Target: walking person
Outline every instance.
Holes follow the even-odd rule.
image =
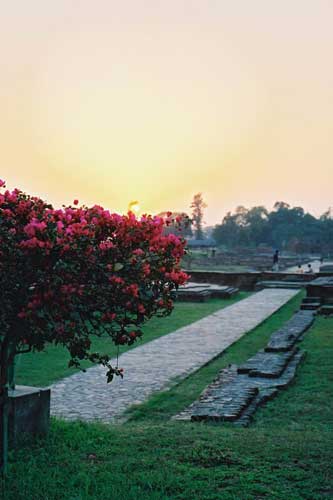
[[[273,264],[272,271],[278,272],[279,270],[279,250],[276,250],[273,256]]]
[[[314,272],[314,271],[312,267],[311,263],[309,263],[308,266],[308,268],[306,272],[308,274],[313,274]]]
[[[304,273],[304,271],[301,264],[298,264],[297,273],[302,274]]]

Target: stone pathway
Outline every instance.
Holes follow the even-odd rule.
[[[79,372],[56,383],[51,386],[51,414],[70,420],[76,419],[109,422],[119,419],[127,408],[145,401],[155,392],[170,387],[178,380],[184,378],[204,365],[222,352],[246,333],[262,322],[297,294],[299,290],[281,289],[265,289],[249,297],[165,336],[137,347],[119,356],[119,366],[125,369],[123,380],[117,376],[111,384],[106,384],[105,369],[100,366],[90,368],[85,373]]]

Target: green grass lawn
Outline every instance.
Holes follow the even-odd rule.
[[[46,386],[57,380],[75,373],[77,370],[73,368],[68,368],[69,354],[62,346],[49,346],[45,352],[24,354],[18,357],[16,365],[16,383],[19,384],[37,386]],[[144,333],[142,339],[130,346],[121,346],[120,353],[171,332],[214,312],[219,309],[228,306],[250,295],[246,292],[240,292],[237,296],[231,299],[212,299],[203,303],[188,303],[180,302],[175,304],[175,308],[170,316],[163,318],[153,318],[143,327]],[[108,354],[113,357],[117,355],[117,347],[111,342],[110,337],[95,337],[92,348],[93,351],[97,351]],[[88,362],[83,362],[81,366],[88,367],[92,364]]]
[[[43,440],[27,443],[18,450],[11,452],[9,473],[2,491],[4,499],[9,500],[228,500],[259,500],[263,499],[304,500],[330,499],[333,495],[333,441],[332,437],[333,419],[332,403],[333,371],[333,319],[319,318],[306,335],[302,345],[308,354],[297,372],[295,383],[259,411],[252,425],[247,428],[238,428],[231,425],[179,422],[168,421],[170,414],[189,402],[225,363],[242,361],[264,344],[272,331],[288,318],[297,305],[298,296],[260,326],[235,343],[225,354],[171,390],[161,394],[132,412],[132,420],[121,426],[109,426],[96,424],[70,423],[54,420],[49,436]]]

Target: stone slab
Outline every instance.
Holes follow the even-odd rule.
[[[246,374],[250,377],[276,378],[280,376],[289,362],[296,353],[296,348],[285,352],[267,352],[263,349],[259,351],[245,363],[238,367],[238,374]]]
[[[206,393],[205,398],[197,403],[193,408],[191,416],[191,420],[194,421],[206,420],[207,418],[219,421],[233,421],[239,418],[244,409],[247,407],[256,396],[258,392],[257,388],[243,385],[239,378],[235,377],[228,385],[221,385],[221,381],[218,381],[215,385],[210,387],[210,391]]]
[[[256,378],[251,379],[255,385],[259,390],[257,395],[245,409],[240,417],[237,421],[237,425],[245,426],[249,425],[257,409],[271,399],[278,395],[279,390],[286,388],[291,383],[295,376],[297,367],[305,356],[305,351],[298,351],[295,355],[279,378],[274,379],[274,386],[270,379]]]
[[[179,287],[179,290],[196,289],[225,290],[229,288],[228,286],[211,284],[209,283],[203,283],[187,282],[186,284]]]
[[[332,315],[333,313],[333,305],[332,305],[327,304],[320,307],[319,314],[324,315]]]
[[[177,299],[178,301],[199,302],[204,302],[213,296],[209,290],[201,289],[196,290],[194,289],[189,289],[187,290],[178,290],[177,293]]]
[[[268,344],[264,349],[268,352],[274,352],[285,351],[290,350],[301,336],[312,324],[314,320],[314,315],[312,311],[299,311],[287,322],[279,329],[273,333]]]
[[[212,297],[213,298],[229,298],[239,292],[238,288],[226,286],[203,283],[199,284],[190,282],[183,286],[179,287],[177,294],[177,299],[183,301],[202,301],[206,298]]]

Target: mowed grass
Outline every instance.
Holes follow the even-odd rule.
[[[50,345],[45,352],[35,352],[22,355],[17,357],[16,366],[16,383],[19,384],[37,386],[47,386],[53,382],[70,375],[78,371],[74,368],[68,368],[69,355],[68,351],[61,346]],[[246,292],[240,292],[236,297],[229,299],[211,299],[207,302],[194,304],[181,302],[176,303],[174,310],[170,316],[163,318],[152,318],[143,328],[144,333],[143,337],[131,346],[121,346],[119,350],[120,354],[139,345],[152,340],[169,333],[188,324],[192,323],[220,309],[230,305],[251,295]],[[117,348],[107,336],[93,338],[92,351],[105,353],[113,357],[117,356]],[[86,368],[93,365],[90,362],[84,361],[81,367]]]
[[[184,500],[257,500],[262,499],[315,500],[332,498],[333,489],[332,470],[333,449],[332,430],[333,422],[332,399],[333,375],[333,319],[319,318],[306,335],[302,345],[307,351],[307,356],[298,370],[295,383],[259,411],[250,428],[238,428],[230,425],[178,422],[167,420],[147,406],[147,419],[142,415],[122,426],[112,426],[54,421],[49,435],[46,439],[30,443],[11,453],[9,473],[3,488],[3,498],[10,500]],[[226,354],[231,362],[238,362],[261,343],[256,339],[259,330],[263,336],[269,333],[269,324],[273,319],[278,327],[286,311],[296,305],[295,299],[269,320],[236,343]],[[167,394],[170,404],[176,393],[171,390]],[[170,409],[165,399],[163,403],[167,413]],[[191,377],[182,384],[189,383]]]

